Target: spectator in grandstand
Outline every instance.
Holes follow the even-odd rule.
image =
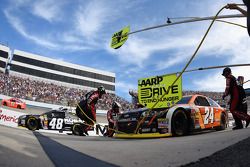
[[[135,109],[138,108],[143,108],[144,106],[143,105],[139,103],[138,93],[134,92],[133,90],[129,90],[129,94],[131,95],[132,99],[132,104],[133,104]]]
[[[226,8],[229,9],[237,10],[247,17],[247,26],[249,37],[250,35],[250,9],[249,11],[250,5],[250,1],[248,0],[243,0],[244,3],[247,7],[247,11],[241,8],[236,4],[235,3],[227,4]]]
[[[102,98],[102,95],[105,94],[106,94],[105,88],[103,86],[99,86],[96,91],[92,91],[88,92],[82,100],[77,104],[76,111],[76,115],[86,123],[90,126],[84,130],[87,135],[87,131],[95,124],[96,120],[96,106],[95,106],[100,98]]]
[[[117,117],[120,112],[121,105],[117,102],[115,100],[112,104],[112,109],[108,110],[107,115],[107,119],[109,124],[108,125],[108,129],[106,133],[105,132],[104,136],[113,137],[114,133],[115,133],[114,129],[116,125],[116,121]]]
[[[222,97],[223,99],[227,96],[230,95],[230,102],[229,100],[230,107],[230,111],[232,114],[237,124],[236,125],[233,129],[234,130],[243,128],[242,124],[240,125],[238,121],[238,119],[241,120],[245,120],[246,122],[246,127],[248,126],[250,121],[250,117],[247,113],[241,112],[239,110],[240,107],[239,107],[242,103],[240,100],[240,95],[236,80],[236,79],[232,74],[231,69],[228,67],[226,67],[223,71],[222,75],[226,78],[226,88],[224,93]]]

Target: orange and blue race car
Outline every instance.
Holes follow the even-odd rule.
[[[22,109],[26,109],[26,103],[21,100],[17,98],[12,98],[8,99],[3,99],[2,101],[2,105],[5,106],[11,107],[14,108]]]
[[[114,137],[121,138],[139,138],[156,137],[177,136],[181,136],[186,135],[192,132],[202,130],[208,129],[223,130],[227,127],[228,117],[226,109],[222,107],[216,102],[210,98],[202,95],[190,95],[184,97],[172,107],[164,109],[154,109],[142,108],[130,111],[125,112],[120,115],[116,123],[116,133]]]

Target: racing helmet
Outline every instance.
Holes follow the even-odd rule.
[[[223,73],[221,74],[224,76],[228,76],[226,75],[231,74],[231,69],[228,67],[227,67],[223,69]]]
[[[120,109],[121,107],[120,103],[119,103],[115,101],[112,103],[112,109]]]
[[[106,94],[106,91],[104,87],[103,86],[99,86],[101,87],[98,87],[98,92],[101,94]]]

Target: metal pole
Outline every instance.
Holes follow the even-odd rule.
[[[196,68],[184,71],[184,73],[188,72],[192,72],[196,71],[205,70],[215,69],[228,67],[232,67],[245,66],[250,66],[250,64],[231,64],[233,65],[228,65],[216,66],[204,67]],[[176,74],[177,73],[178,74],[182,72],[174,72],[176,73],[165,74],[161,76],[163,76],[167,75]]]
[[[159,25],[146,28],[134,31],[127,34],[125,35],[129,35],[145,31],[158,28],[169,26],[180,24],[194,22],[209,20],[212,20],[216,17],[214,16],[211,16],[207,17],[201,17],[185,20],[171,23],[167,23]],[[236,14],[234,15],[225,15],[217,16],[216,20],[217,19],[232,18],[246,17],[242,14]]]

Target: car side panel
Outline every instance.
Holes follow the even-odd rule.
[[[220,126],[221,122],[220,124],[221,120],[220,121],[221,117],[222,109],[218,107],[213,107],[214,109],[214,114],[215,112],[214,117],[214,122],[213,126],[215,127],[216,126]]]

